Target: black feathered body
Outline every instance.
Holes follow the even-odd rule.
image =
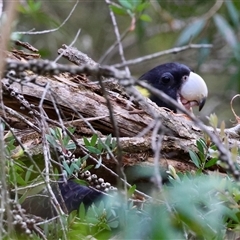
[[[81,203],[83,203],[87,209],[92,203],[97,201],[102,195],[102,193],[86,186],[81,185],[77,183],[73,180],[69,180],[65,182],[61,179],[58,184],[52,185],[52,189],[55,195],[57,200],[61,206],[63,210],[67,213],[69,213],[74,210],[78,210]],[[26,198],[22,205],[22,206],[28,213],[47,219],[57,216],[57,213],[53,206],[52,200],[45,188],[43,191],[36,195]]]

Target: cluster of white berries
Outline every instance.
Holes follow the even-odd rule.
[[[80,175],[81,178],[86,180],[90,185],[98,190],[108,193],[110,191],[116,191],[117,189],[117,188],[112,186],[109,182],[105,182],[103,178],[98,178],[96,174],[91,174],[88,170],[84,172]]]
[[[91,174],[91,172],[87,170],[88,171],[84,171],[85,170],[80,168],[81,169],[76,169],[73,174],[77,175],[75,176],[87,181],[91,187],[92,187],[96,189],[107,193],[111,191],[115,191],[118,189],[114,187],[108,182],[105,182],[103,178],[97,178],[99,177],[95,174]],[[70,152],[72,151],[68,151],[64,153],[62,152],[60,153],[63,155],[59,158],[65,159],[66,163],[69,164],[78,162],[78,159],[74,157],[76,156]],[[79,173],[80,171],[80,175]]]

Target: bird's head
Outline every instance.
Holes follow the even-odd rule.
[[[206,98],[208,94],[208,90],[206,84],[202,78],[197,74],[193,72],[185,65],[178,63],[168,63],[157,66],[140,77],[140,80],[146,80],[149,84],[158,89],[162,91],[175,100],[189,110],[194,106],[199,106],[199,111],[201,110],[205,103]],[[172,110],[176,113],[176,109],[154,95],[150,95],[150,99],[155,102],[158,106],[167,108]]]

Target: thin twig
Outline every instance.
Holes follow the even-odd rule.
[[[166,55],[170,54],[174,54],[190,49],[208,48],[210,48],[213,46],[210,44],[191,44],[184,46],[180,47],[176,47],[168,50],[162,51],[148,55],[139,58],[128,60],[124,63],[119,63],[112,65],[113,67],[120,68],[126,66],[135,65],[139,63],[142,63],[146,61],[152,60],[152,59],[160,57]]]
[[[76,35],[73,40],[68,47],[71,47],[77,40],[81,31],[81,29],[79,29],[76,34]],[[57,62],[65,53],[68,49],[66,49],[61,53],[60,54],[54,61],[55,62]]]
[[[224,2],[224,0],[216,0],[214,5],[210,8],[208,12],[207,12],[203,15],[198,18],[200,18],[208,20],[214,16],[219,9],[220,9]]]
[[[25,123],[30,127],[36,131],[36,132],[41,133],[41,130],[31,122],[27,120],[27,119],[17,112],[11,108],[10,108],[6,106],[5,105],[3,110],[7,111],[6,112],[20,120],[20,121]]]
[[[77,6],[79,2],[79,0],[77,0],[75,4],[67,17],[62,23],[59,27],[52,29],[41,31],[35,31],[19,32],[14,32],[15,34],[28,35],[46,34],[57,31],[58,30],[63,26],[64,26],[67,21],[69,20]]]
[[[101,64],[113,50],[114,50],[118,43],[117,39],[105,52],[98,61],[99,64]],[[130,31],[130,28],[127,28],[123,34],[122,34],[120,38],[121,42],[122,42],[122,41],[127,35]]]
[[[115,137],[116,137],[117,147],[117,169],[118,175],[123,177],[126,182],[126,177],[123,171],[122,164],[122,150],[119,139],[120,138],[118,125],[114,115],[114,112],[110,101],[106,90],[104,84],[103,84],[101,76],[99,76],[99,83],[101,87],[103,94],[104,98],[105,96],[107,106],[109,111],[110,119],[112,123]]]
[[[43,153],[45,164],[45,180],[46,188],[50,195],[52,204],[58,214],[58,215],[62,216],[65,214],[61,207],[61,205],[59,204],[57,199],[52,189],[52,187],[50,183],[50,179],[49,172],[51,167],[50,166],[50,159],[51,157],[49,151],[49,145],[47,141],[44,133],[45,127],[43,126],[41,126],[43,130],[42,139]],[[66,234],[66,227],[62,220],[61,216],[59,219],[60,221],[61,226],[63,230],[64,235],[64,239],[67,239]]]
[[[118,44],[119,52],[120,57],[122,61],[122,64],[124,64],[125,69],[127,76],[131,77],[130,76],[130,71],[128,67],[128,64],[126,64],[126,60],[124,54],[123,47],[121,42],[121,38],[118,27],[115,16],[111,8],[109,7],[110,16],[113,24],[114,30]],[[110,7],[111,2],[109,0],[105,0],[105,1]]]
[[[154,183],[158,190],[161,190],[162,186],[162,178],[159,171],[159,166],[160,154],[162,147],[163,132],[161,128],[162,128],[162,122],[160,118],[159,117],[156,121],[155,119],[155,126],[152,133],[152,137],[151,139],[152,145],[152,149],[154,152],[154,174],[155,180],[154,178]]]

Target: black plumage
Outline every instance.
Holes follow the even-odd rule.
[[[84,207],[89,207],[92,203],[97,201],[103,194],[99,191],[93,189],[86,186],[81,185],[77,183],[72,180],[68,180],[65,184],[64,182],[59,183],[59,188],[61,192],[61,194],[65,203],[66,209],[67,207],[68,212],[70,212],[74,210],[78,210],[79,207],[82,202],[86,206]]]
[[[94,202],[98,201],[103,194],[99,191],[93,189],[86,186],[81,185],[70,179],[66,182],[61,179],[60,178],[59,182],[52,185],[52,189],[58,202],[65,213],[69,213],[74,210],[78,210],[81,203],[87,208]],[[29,197],[25,199],[25,200],[22,204],[22,206],[28,213],[47,219],[57,216],[57,213],[53,206],[52,200],[48,192],[45,188],[44,190],[40,192],[40,193]]]

